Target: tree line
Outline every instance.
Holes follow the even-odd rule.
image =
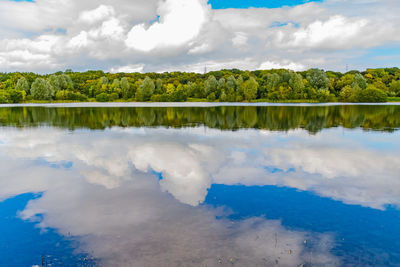
[[[292,101],[333,102],[337,101],[350,102],[386,102],[388,97],[400,97],[400,68],[381,68],[379,69],[368,69],[364,72],[354,71],[344,73],[312,69],[301,72],[296,72],[284,69],[274,70],[240,71],[236,69],[215,71],[203,74],[181,72],[157,73],[121,73],[113,74],[100,71],[74,72],[70,70],[46,75],[41,75],[33,73],[0,73],[0,103],[15,103],[37,101],[95,101],[99,102],[118,101],[141,101],[164,102],[199,101],[237,102],[248,101]]]

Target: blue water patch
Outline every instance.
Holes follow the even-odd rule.
[[[252,217],[264,216],[268,219],[281,220],[283,225],[288,229],[318,233],[332,233],[335,239],[335,245],[331,252],[344,259],[342,264],[352,266],[390,266],[400,262],[400,212],[396,207],[388,206],[384,211],[355,205],[347,205],[342,202],[319,196],[312,193],[284,187],[270,186],[256,187],[217,185],[213,185],[208,193],[205,203],[217,207],[227,207],[234,212],[228,217],[233,220],[240,220]]]
[[[22,210],[30,200],[40,197],[40,195],[29,194],[25,194],[0,202],[0,266],[16,267],[23,266],[31,266],[35,265],[42,266],[95,266],[96,262],[87,255],[75,253],[74,250],[77,246],[77,241],[60,235],[55,231],[51,229],[47,229],[43,231],[37,227],[35,222],[25,221],[21,219],[17,216],[18,212]]]

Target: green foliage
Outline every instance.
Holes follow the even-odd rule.
[[[30,87],[28,82],[26,78],[25,77],[21,77],[18,81],[16,85],[16,88],[15,89],[19,91],[25,91],[26,94],[28,94],[30,90]]]
[[[54,88],[51,86],[49,82],[42,78],[37,78],[32,84],[31,89],[31,91],[30,89],[32,95],[35,100],[51,100],[53,96],[54,92]]]
[[[213,101],[217,100],[216,99],[215,93],[214,92],[210,93],[207,97],[207,100],[212,102]]]
[[[398,81],[392,81],[390,85],[390,92],[395,96],[400,96],[400,80],[396,80]]]
[[[136,100],[141,101],[149,101],[154,91],[155,87],[155,85],[152,79],[147,76],[146,77],[143,82],[139,87],[136,93]]]
[[[341,90],[340,95],[340,100],[344,102],[358,102],[358,97],[361,90],[358,86],[354,87],[352,87],[348,85],[347,85]]]
[[[121,92],[124,99],[128,99],[133,97],[133,91],[131,90],[131,86],[128,79],[129,78],[123,77],[120,82]]]
[[[10,94],[5,90],[0,90],[0,103],[3,104],[10,103]]]
[[[386,105],[375,106],[353,105],[341,105],[337,106],[270,106],[262,107],[240,106],[200,108],[195,107],[181,108],[149,108],[137,107],[101,108],[71,108],[20,107],[4,108],[0,109],[1,122],[3,126],[24,127],[43,125],[50,125],[70,129],[84,128],[95,129],[104,129],[112,126],[125,127],[156,126],[177,127],[197,126],[201,124],[213,128],[225,130],[229,129],[236,130],[242,128],[253,128],[274,131],[278,130],[283,131],[302,128],[312,133],[317,133],[323,129],[341,126],[345,128],[361,128],[366,130],[393,131],[400,128],[400,106]]]
[[[352,82],[352,87],[358,87],[362,90],[366,89],[367,87],[367,82],[366,80],[361,74],[357,73],[356,75],[355,73],[353,84]]]
[[[218,82],[214,75],[210,75],[204,83],[206,95],[208,96],[213,93],[215,98],[215,93],[217,89],[218,83]]]
[[[307,75],[307,79],[311,86],[315,88],[315,89],[319,89],[324,90],[328,89],[330,85],[330,81],[326,74],[323,70],[317,69],[312,69],[310,70],[309,70]]]
[[[26,93],[25,91],[21,91],[13,89],[12,89],[8,91],[9,95],[9,101],[12,103],[19,103],[23,101],[26,95]]]
[[[108,102],[110,99],[109,95],[106,93],[101,93],[96,96],[96,101],[99,102]]]
[[[387,95],[383,91],[378,89],[373,86],[370,86],[366,89],[361,91],[358,98],[359,102],[367,103],[371,103],[386,102],[387,100]]]
[[[303,81],[303,77],[299,74],[293,72],[290,74],[290,78],[288,82],[289,86],[291,87],[293,91],[293,95],[292,99],[303,99],[304,97],[304,90],[305,86]]]
[[[167,73],[106,73],[102,71],[72,72],[59,72],[49,75],[40,75],[33,73],[0,73],[0,88],[2,101],[7,103],[36,100],[81,101],[114,101],[120,99],[142,101],[197,101],[203,100],[224,102],[247,101],[310,101],[315,102],[336,101],[336,96],[340,101],[353,102],[358,102],[360,93],[371,86],[382,91],[390,97],[400,96],[400,68],[383,68],[381,69],[369,69],[364,72],[353,71],[343,74],[336,72],[313,69],[302,72],[296,72],[282,69],[278,70],[241,71],[237,69],[216,71],[205,74],[177,72]]]
[[[258,87],[258,84],[256,80],[252,77],[250,77],[250,79],[245,82],[244,85],[244,95],[246,100],[249,101],[256,99]]]
[[[78,92],[75,92],[67,90],[62,90],[57,92],[55,97],[57,101],[58,100],[63,100],[80,101],[88,101],[88,97]]]

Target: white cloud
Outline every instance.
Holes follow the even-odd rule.
[[[232,40],[233,46],[239,48],[247,46],[248,38],[246,34],[242,32],[236,32],[235,35],[234,39],[233,37]]]
[[[203,72],[206,61],[216,68],[225,66],[250,69],[258,68],[263,62],[265,67],[281,66],[296,69],[315,67],[337,70],[342,70],[347,63],[357,68],[377,67],[365,55],[370,48],[391,45],[400,45],[400,20],[397,15],[400,10],[398,3],[393,0],[371,1],[328,0],[320,3],[309,3],[293,7],[271,9],[261,8],[212,10],[205,0],[168,0],[164,1],[152,0],[81,1],[73,0],[66,1],[38,0],[34,2],[0,1],[0,58],[0,71],[11,71],[15,70],[44,72],[70,68],[77,70],[91,69],[93,64],[105,70],[116,69],[134,64],[143,65],[143,71],[155,71],[178,70]],[[375,59],[382,65],[390,61],[390,57]],[[158,15],[160,20],[151,23]],[[53,42],[44,39],[57,40]]]
[[[197,36],[206,20],[207,13],[206,6],[202,2],[202,0],[167,0],[159,6],[160,21],[153,24],[147,29],[145,28],[145,24],[142,24],[134,26],[129,33],[126,41],[126,45],[135,49],[143,51],[150,51],[158,47],[178,46],[185,44]]]
[[[305,28],[295,31],[292,35],[291,39],[287,45],[297,47],[301,49],[304,47],[314,47],[319,48],[332,47],[332,48],[344,46],[351,46],[355,44],[354,39],[358,37],[365,32],[364,29],[368,27],[368,22],[364,19],[360,19],[352,20],[339,15],[340,16],[334,16],[325,21],[318,20],[310,24]]]
[[[288,69],[296,71],[301,71],[306,69],[306,67],[304,65],[297,63],[285,61],[284,62],[283,64],[271,61],[265,61],[267,62],[263,62],[260,66],[259,69]]]
[[[112,73],[132,73],[137,72],[142,73],[143,71],[144,65],[140,64],[135,64],[137,65],[128,65],[124,66],[114,67],[109,70]]]
[[[79,34],[71,38],[72,39],[68,42],[68,46],[72,48],[82,48],[88,46],[89,41],[88,40],[88,33],[85,31],[81,31]]]
[[[115,11],[113,7],[111,6],[101,5],[95,9],[87,11],[84,11],[79,15],[79,19],[83,21],[84,22],[92,24],[109,18],[114,16],[115,15]]]

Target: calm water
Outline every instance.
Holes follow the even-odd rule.
[[[0,107],[0,266],[281,266],[400,266],[400,118],[400,106],[357,106],[175,107],[52,108],[44,107]]]

